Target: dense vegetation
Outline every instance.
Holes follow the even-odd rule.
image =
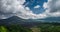
[[[48,24],[40,24],[40,25],[29,28],[18,25],[5,26],[5,25],[0,26],[0,32],[60,32],[60,25],[56,25]]]
[[[9,26],[0,26],[0,32],[32,32],[29,28],[25,28],[21,26],[17,25],[13,25]]]

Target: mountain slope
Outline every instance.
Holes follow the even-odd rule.
[[[16,16],[14,16],[7,19],[4,19],[0,20],[0,25],[8,25],[9,26],[10,25],[17,24],[21,25],[25,27],[30,27],[38,25],[39,23],[35,21],[24,19],[22,19]]]
[[[24,22],[23,20],[25,19],[22,19],[16,16],[14,16],[7,19],[4,19],[0,20],[0,24],[8,24],[6,25],[11,24],[18,24]]]
[[[53,23],[60,23],[60,21],[59,18],[56,18],[55,20],[54,18],[45,18],[45,19],[34,19],[34,20],[33,19],[23,19],[16,16],[14,16],[7,19],[2,19],[2,20],[0,20],[0,25],[12,25],[12,24],[18,24],[23,26],[27,26],[27,27],[36,26],[36,25],[40,25],[41,23],[51,23],[52,25]],[[57,21],[58,19],[59,21]],[[53,19],[54,19],[54,20]]]

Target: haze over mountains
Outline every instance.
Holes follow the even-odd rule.
[[[4,19],[0,20],[0,25],[5,25],[18,24],[24,26],[30,26],[28,27],[33,26],[40,25],[42,23],[60,23],[60,17],[56,18],[56,17],[49,18],[41,19],[23,19],[16,16],[14,16],[7,19]]]

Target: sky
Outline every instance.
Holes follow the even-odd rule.
[[[25,19],[42,19],[50,17],[60,17],[60,0],[0,0],[0,19],[6,19],[10,17],[15,16]]]
[[[47,2],[47,0],[25,0],[27,1],[23,4],[26,4],[26,7],[28,7],[34,12],[32,13],[39,14],[41,13],[45,11],[44,10],[43,6],[44,2]],[[28,4],[27,5],[27,3],[28,3]]]

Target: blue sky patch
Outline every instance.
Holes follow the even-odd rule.
[[[38,14],[39,14],[45,11],[45,9],[43,7],[44,2],[47,2],[49,0],[26,0],[26,2],[24,4],[25,6],[30,8],[33,12],[33,13]],[[36,6],[39,5],[41,7],[37,8],[33,8]]]

